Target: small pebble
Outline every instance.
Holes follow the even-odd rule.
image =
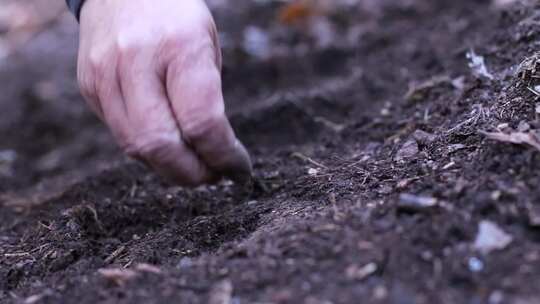
[[[478,233],[474,242],[473,247],[477,250],[483,254],[488,254],[492,252],[492,251],[505,249],[513,240],[512,236],[503,231],[498,225],[490,221],[484,220],[479,223]]]
[[[484,268],[484,264],[481,260],[476,257],[471,257],[468,262],[468,266],[470,271],[476,273],[482,271]]]

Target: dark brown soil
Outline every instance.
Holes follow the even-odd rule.
[[[244,188],[230,182],[189,190],[166,184],[146,168],[122,157],[102,125],[87,111],[78,94],[75,81],[76,25],[64,17],[0,64],[0,151],[13,150],[17,159],[0,164],[0,240],[0,303],[9,303],[515,303],[540,303],[540,152],[530,147],[506,144],[488,139],[478,131],[492,131],[504,123],[515,129],[527,122],[533,130],[540,127],[535,110],[537,97],[517,83],[515,72],[520,62],[540,47],[540,7],[532,1],[501,8],[486,0],[407,0],[365,0],[351,8],[343,7],[327,16],[336,30],[329,45],[317,45],[308,25],[285,26],[276,21],[280,3],[235,0],[234,8],[215,7],[215,13],[225,41],[224,87],[232,123],[252,153],[255,169],[254,185]],[[483,255],[472,247],[482,220],[494,222],[514,239],[506,248]],[[241,46],[246,26],[259,26],[272,42],[272,55],[265,59],[251,55]],[[484,57],[493,79],[475,75],[467,64],[466,53],[472,50]],[[400,203],[402,194],[435,198],[439,204],[433,208],[410,208]],[[432,135],[420,136],[419,129]]]

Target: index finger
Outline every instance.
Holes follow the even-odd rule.
[[[221,78],[214,43],[210,36],[209,39],[197,42],[189,46],[190,50],[184,51],[170,63],[167,73],[167,92],[170,99],[172,108],[181,130],[183,139],[189,144],[210,169],[233,178],[242,179],[251,176],[251,162],[248,152],[237,138],[225,114],[225,109],[221,85]]]

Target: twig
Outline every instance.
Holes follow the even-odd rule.
[[[29,256],[30,254],[30,252],[22,252],[18,253],[8,253],[4,254],[4,257],[18,257]]]
[[[126,247],[123,245],[122,245],[110,254],[104,261],[107,264],[111,263],[113,261],[125,251]]]
[[[322,168],[328,170],[329,168],[323,164],[320,163],[298,152],[294,152],[291,156],[299,159],[310,163],[320,168]]]

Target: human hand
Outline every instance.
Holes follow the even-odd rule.
[[[221,86],[221,55],[214,21],[203,0],[86,0],[81,12],[80,21],[81,32],[78,65],[78,79],[82,94],[94,112],[107,124],[118,143],[127,154],[148,164],[162,175],[182,185],[194,186],[214,181],[224,175],[238,179],[249,177],[251,173],[251,162],[246,150],[236,137],[226,116]]]

